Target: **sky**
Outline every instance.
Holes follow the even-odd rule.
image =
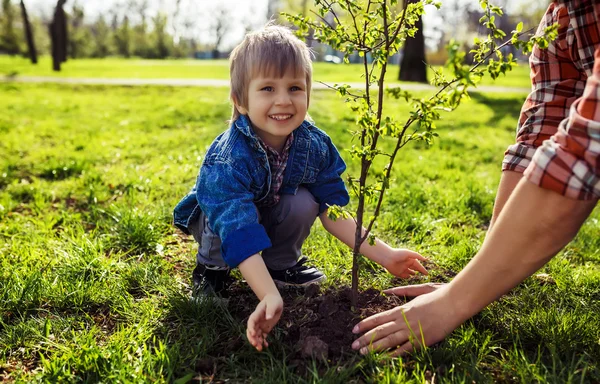
[[[178,25],[186,21],[193,22],[196,27],[193,33],[200,42],[212,43],[209,25],[210,15],[215,9],[217,4],[225,6],[231,11],[233,21],[229,32],[225,37],[220,49],[230,49],[242,39],[246,27],[256,29],[266,22],[267,0],[221,0],[217,1],[211,0],[180,0],[182,5]],[[108,22],[113,16],[113,10],[126,3],[129,0],[67,0],[65,7],[68,11],[73,4],[83,5],[87,20],[92,21],[100,15],[106,17]],[[439,25],[439,12],[432,6],[428,6],[424,20],[425,34],[430,42],[436,39],[437,35],[442,34],[434,28]],[[49,20],[57,0],[24,0],[30,13],[41,15]],[[171,15],[175,9],[176,0],[148,0],[148,14],[153,15],[160,9]],[[505,3],[509,10],[528,0],[497,0],[493,3],[500,4]],[[479,0],[462,0],[465,6],[477,6]]]

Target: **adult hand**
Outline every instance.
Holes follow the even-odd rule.
[[[249,318],[247,325],[247,337],[249,341],[258,351],[262,351],[263,347],[268,347],[268,343],[266,338],[268,334],[279,320],[281,316],[283,308],[283,300],[279,294],[266,294],[263,298]]]
[[[427,276],[428,272],[418,260],[425,261],[428,259],[418,253],[407,249],[391,248],[385,257],[382,264],[388,271],[392,275],[402,278],[407,278],[417,274],[419,271]]]
[[[352,344],[352,349],[359,350],[361,354],[365,354],[370,350],[378,351],[391,350],[391,355],[395,356],[403,354],[425,345],[429,346],[442,340],[465,320],[464,316],[458,311],[448,294],[446,289],[436,289],[430,293],[424,294],[401,306],[372,316],[358,323],[353,330],[354,334],[365,333]]]
[[[401,286],[388,289],[382,292],[388,295],[392,295],[408,297],[416,297],[425,294],[433,292],[445,286],[447,283],[424,283],[424,284]]]

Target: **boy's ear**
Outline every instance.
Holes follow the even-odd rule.
[[[235,107],[241,115],[246,115],[248,114],[248,110],[245,108],[237,104],[235,104]]]
[[[232,94],[231,97],[235,107],[240,114],[243,115],[247,115],[248,113],[247,109],[240,105],[240,104],[235,96],[235,95]]]

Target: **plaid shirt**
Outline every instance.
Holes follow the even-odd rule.
[[[293,141],[293,131],[289,136],[283,149],[281,154],[267,144],[259,137],[259,141],[263,148],[265,149],[271,171],[271,184],[269,192],[266,198],[259,203],[260,207],[271,207],[277,204],[280,199],[279,191],[282,185],[284,173],[289,155],[289,151]]]
[[[550,5],[539,26],[538,33],[542,32],[545,27],[556,22],[559,24],[558,37],[545,51],[535,47],[530,58],[532,89],[522,108],[517,130],[517,143],[507,148],[502,169],[523,172],[528,180],[544,188],[553,190],[567,197],[578,199],[591,199],[600,196],[600,74],[600,5],[596,1],[574,0],[561,4],[554,2]]]

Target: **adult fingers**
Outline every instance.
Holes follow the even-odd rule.
[[[399,356],[404,355],[414,350],[414,346],[411,342],[406,342],[398,347],[398,348],[389,353],[390,357],[395,357]]]
[[[433,292],[445,285],[444,283],[423,283],[425,284],[412,285],[406,286],[396,287],[382,291],[386,294],[392,294],[398,296],[414,297]]]
[[[400,310],[400,307],[399,307],[370,316],[356,324],[352,331],[355,335],[356,334],[368,331],[380,325],[382,325],[394,320],[396,312]]]
[[[408,332],[402,325],[395,322],[392,322],[379,326],[367,332],[353,343],[353,349],[359,349],[362,354],[366,354],[369,350],[378,351],[385,350],[390,348],[394,348],[406,342],[408,338]]]

